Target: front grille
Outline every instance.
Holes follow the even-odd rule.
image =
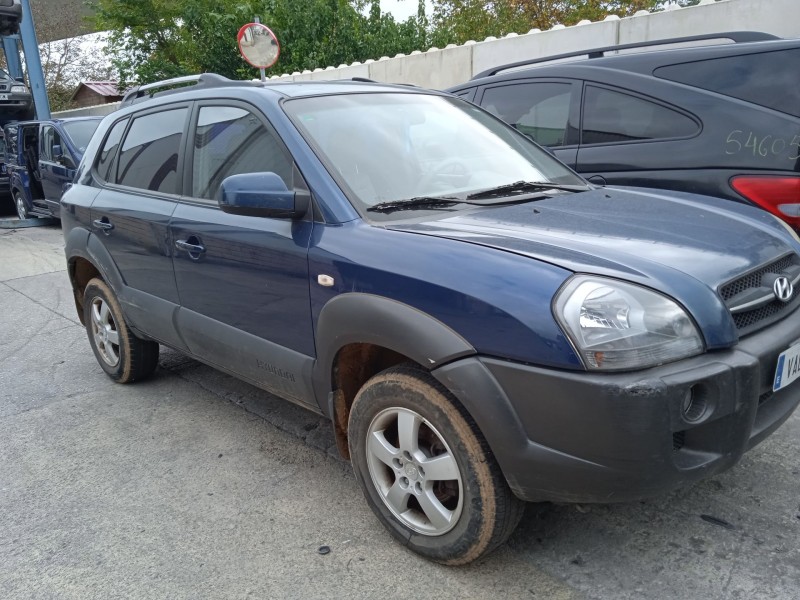
[[[763,279],[765,275],[786,275],[793,279],[800,268],[800,257],[796,254],[790,254],[756,269],[738,278],[723,285],[719,289],[719,294],[730,309],[741,304],[742,293],[747,300],[747,293],[761,289],[765,295],[772,295],[771,285],[766,288]],[[747,310],[732,312],[733,319],[740,336],[752,333],[786,316],[800,305],[800,286],[796,286],[794,298],[789,302],[783,302],[774,297],[769,303]]]
[[[682,449],[685,444],[685,437],[686,431],[679,431],[677,432],[673,432],[673,450],[676,451]]]
[[[719,291],[724,301],[727,301],[738,294],[753,288],[760,287],[762,276],[769,273],[780,274],[790,267],[794,265],[800,264],[800,260],[796,254],[790,254],[778,260],[744,276],[722,286]]]

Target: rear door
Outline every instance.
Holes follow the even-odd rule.
[[[122,119],[111,127],[102,147],[95,169],[95,176],[105,183],[91,206],[91,231],[110,255],[123,280],[123,289],[116,291],[132,324],[147,334],[174,347],[182,348],[183,344],[174,325],[174,317],[179,301],[172,263],[172,245],[168,228],[169,220],[177,204],[186,129],[191,105],[184,103],[163,106]]]
[[[577,159],[577,170],[587,178],[604,178],[608,184],[658,186],[659,177],[664,176],[664,187],[674,187],[668,184],[669,172],[708,166],[713,158],[708,153],[704,159],[697,157],[698,145],[692,139],[699,135],[702,129],[700,121],[690,113],[652,97],[609,86],[586,82],[582,104],[581,143]]]
[[[290,154],[264,115],[251,105],[234,101],[208,101],[197,104],[192,121],[184,197],[172,217],[170,238],[174,244],[174,269],[180,298],[179,327],[190,351],[198,357],[289,399],[316,406],[310,384],[310,373],[315,353],[311,318],[308,273],[308,251],[313,225],[310,217],[300,221],[232,215],[221,211],[216,200],[221,182],[230,175],[253,172],[273,172],[281,177],[289,190],[305,186]]]

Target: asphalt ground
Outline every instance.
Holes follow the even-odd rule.
[[[800,413],[795,416],[730,471],[686,489],[645,502],[614,505],[530,505],[516,533],[504,547],[470,566],[449,569],[420,559],[392,540],[369,511],[347,463],[337,457],[330,425],[315,415],[165,348],[155,378],[133,385],[114,384],[98,367],[75,311],[65,267],[61,230],[51,227],[0,230],[0,599],[226,598],[362,598],[717,599],[800,599]]]

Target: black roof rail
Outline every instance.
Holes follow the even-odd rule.
[[[147,100],[157,95],[163,95],[183,91],[191,84],[193,89],[203,89],[227,86],[251,86],[255,84],[249,81],[231,80],[223,76],[213,73],[202,73],[204,74],[184,76],[134,87],[126,92],[121,102],[121,107],[127,106]]]
[[[603,57],[607,52],[667,45],[719,39],[728,39],[735,43],[741,43],[782,39],[777,36],[763,32],[751,31],[733,31],[674,38],[669,38],[583,50],[562,54],[543,57],[510,63],[486,70],[472,77],[473,80],[494,75],[506,70],[531,65],[549,62],[569,58],[586,56],[590,59]]]

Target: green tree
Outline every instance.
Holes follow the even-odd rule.
[[[435,0],[432,20],[433,28],[432,35],[438,45],[449,43],[461,44],[470,39],[480,41],[489,36],[501,37],[509,33],[524,33],[534,28],[545,30],[558,23],[572,25],[583,19],[601,20],[608,15],[629,16],[640,10],[655,10],[664,4],[663,0]]]
[[[278,74],[317,68],[408,52],[423,46],[428,34],[425,21],[414,17],[399,24],[390,15],[380,12],[379,0],[96,0],[97,27],[110,31],[110,53],[124,85],[132,82],[145,83],[161,79],[200,72],[216,72],[232,78],[250,78],[257,74],[240,58],[236,44],[236,35],[239,28],[257,16],[274,31],[281,45],[279,62],[268,72]]]

